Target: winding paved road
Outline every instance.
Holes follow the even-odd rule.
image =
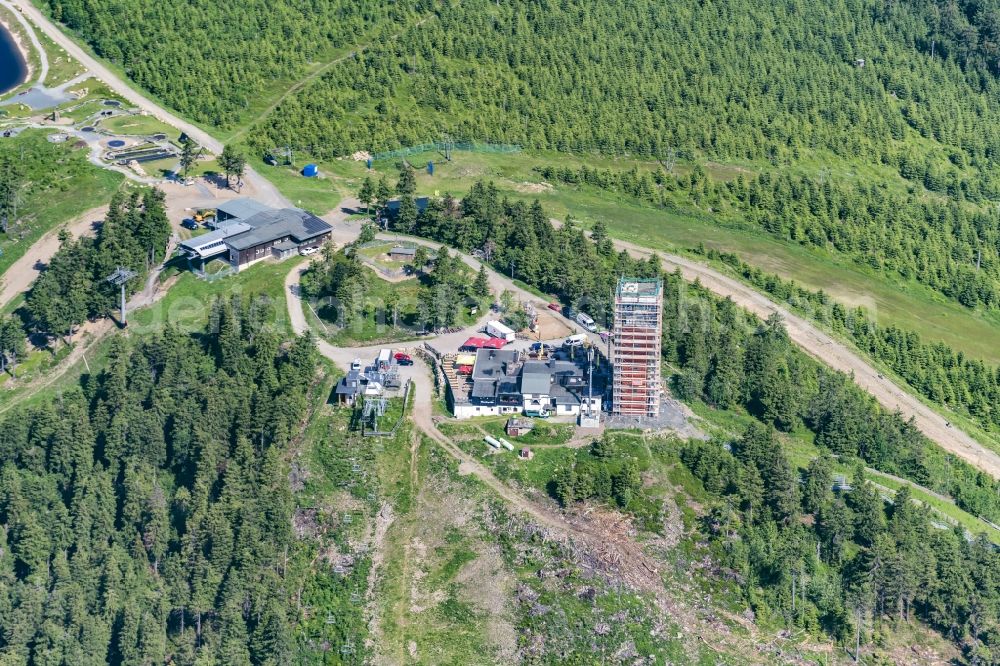
[[[731,298],[739,305],[764,318],[776,311],[784,318],[790,337],[809,354],[835,369],[852,374],[857,384],[869,392],[886,408],[900,411],[904,417],[912,417],[917,427],[946,450],[964,459],[994,477],[1000,479],[1000,457],[960,430],[952,426],[930,408],[889,380],[881,377],[879,372],[859,355],[812,324],[738,281],[690,259],[661,252],[654,252],[669,270],[679,269],[686,280],[700,280],[702,285],[721,296]],[[31,4],[15,6],[24,16],[122,97],[166,123],[181,130],[212,152],[221,153],[222,143],[200,128],[179,118],[137,91],[79,46]],[[245,178],[253,184],[264,202],[276,206],[290,206],[289,200],[280,193],[276,187],[249,167]],[[637,256],[648,256],[652,250],[622,241],[615,241],[615,246]],[[477,261],[463,255],[463,260],[471,266],[479,266]],[[523,293],[511,283],[507,288]],[[8,0],[0,0],[6,6],[11,6]],[[360,350],[349,352],[352,356]]]
[[[615,247],[637,257],[657,256],[668,271],[680,270],[685,280],[696,281],[717,295],[730,298],[738,305],[763,319],[776,312],[784,319],[790,339],[813,357],[832,368],[852,375],[857,384],[872,395],[887,409],[900,412],[904,418],[912,418],[916,426],[930,439],[947,451],[961,458],[995,478],[1000,479],[1000,455],[982,445],[966,433],[951,425],[931,408],[887,378],[855,351],[821,330],[812,323],[737,280],[696,261],[680,256],[652,250],[624,241],[614,240]],[[341,244],[354,239],[359,231],[358,225],[347,221],[345,211],[357,205],[354,200],[347,200],[326,220],[334,226],[334,238]],[[296,331],[304,331],[307,327],[297,295],[293,290],[298,281],[298,273],[294,271],[286,280],[290,318]],[[540,302],[539,298],[519,287],[510,280],[488,268],[491,286],[496,294],[505,289],[530,302]],[[328,349],[320,348],[324,355],[345,366],[358,356],[366,357],[376,351],[377,347],[358,349],[339,349],[324,343]],[[455,349],[468,331],[436,339],[434,343],[444,349]],[[380,238],[410,240],[436,249],[440,244],[421,239],[390,234],[379,234]],[[477,271],[481,263],[472,257],[455,252],[468,266]],[[592,334],[592,340],[600,345],[599,337]]]

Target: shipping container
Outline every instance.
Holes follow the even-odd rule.
[[[516,339],[516,335],[515,331],[499,321],[491,320],[486,324],[486,332],[495,338],[506,340],[508,342],[512,342]]]

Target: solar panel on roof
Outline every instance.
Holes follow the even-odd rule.
[[[308,213],[303,220],[303,227],[306,233],[313,234],[320,233],[329,229],[331,226],[321,219]]]

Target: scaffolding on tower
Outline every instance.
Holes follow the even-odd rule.
[[[655,418],[659,415],[660,403],[660,378],[662,319],[662,281],[658,279],[621,277],[618,283],[614,299],[614,332],[612,350],[613,383],[612,388],[612,411],[614,415]]]

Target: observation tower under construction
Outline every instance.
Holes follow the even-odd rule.
[[[662,309],[662,280],[654,278],[623,278],[619,279],[615,294],[613,338],[611,349],[611,359],[613,371],[612,414],[635,417],[658,417],[660,408]]]

